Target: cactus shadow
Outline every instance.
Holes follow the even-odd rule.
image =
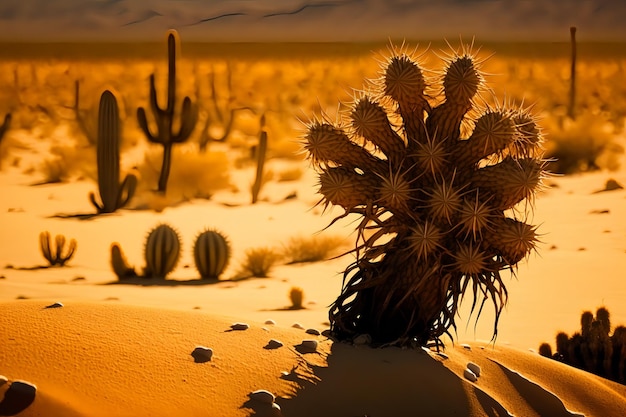
[[[139,277],[130,277],[132,278],[127,278],[102,284],[103,285],[126,285],[150,287],[151,286],[161,286],[165,287],[180,286],[208,286],[228,282],[228,280],[217,280],[199,279],[201,278],[184,280],[178,279],[163,279]]]

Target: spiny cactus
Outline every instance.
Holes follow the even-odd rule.
[[[90,200],[99,213],[111,213],[125,206],[133,196],[137,185],[136,175],[128,174],[120,185],[120,153],[119,149],[120,141],[119,113],[116,99],[112,92],[105,90],[101,95],[99,108],[97,142],[97,161],[99,194],[102,201],[101,206],[96,200],[94,192],[89,194]]]
[[[167,104],[163,108],[158,105],[154,73],[150,77],[150,104],[156,123],[156,133],[153,133],[148,124],[146,111],[143,107],[137,108],[137,118],[140,127],[150,142],[161,144],[163,148],[163,160],[158,185],[158,192],[165,193],[171,165],[172,147],[175,143],[182,143],[186,141],[194,130],[198,116],[196,107],[192,104],[191,100],[187,95],[183,100],[180,115],[181,120],[178,132],[174,132],[174,121],[176,98],[176,46],[179,40],[176,30],[169,30],[168,35],[168,59]]]
[[[180,237],[176,231],[170,226],[166,224],[160,224],[151,230],[146,240],[145,249],[145,256],[146,266],[144,275],[149,278],[157,278],[164,279],[176,266],[180,257],[181,247]]]
[[[596,312],[595,317],[590,311],[586,311],[581,314],[581,332],[576,332],[570,338],[565,332],[559,332],[556,337],[556,353],[552,354],[540,348],[540,354],[618,382],[626,383],[626,375],[624,371],[626,367],[626,326],[617,326],[611,335],[610,312],[604,307],[599,307]],[[544,342],[541,346],[548,345]]]
[[[198,235],[194,244],[193,250],[195,265],[199,272],[202,279],[216,279],[222,274],[229,262],[231,251],[229,243],[225,236],[216,230],[206,230]]]
[[[114,272],[120,281],[129,278],[137,277],[135,270],[128,262],[122,250],[120,245],[117,243],[113,243],[111,246],[111,265]]]
[[[40,243],[40,247],[42,254],[51,266],[64,266],[73,256],[77,247],[77,242],[75,239],[71,239],[68,246],[67,251],[64,252],[65,248],[66,240],[65,236],[60,234],[55,236],[55,243],[54,248],[51,244],[51,236],[48,230],[40,233],[39,237]]]
[[[259,141],[256,150],[257,167],[255,181],[251,188],[252,198],[252,204],[256,204],[260,190],[263,184],[264,167],[267,151],[268,137],[265,128],[265,115],[262,115],[260,121],[260,128]]]
[[[354,252],[357,259],[345,269],[342,292],[329,311],[332,333],[336,339],[350,340],[361,334],[369,334],[374,345],[427,344],[454,329],[457,312],[465,292],[471,290],[479,316],[485,303],[489,299],[495,308],[494,338],[497,333],[498,320],[507,300],[507,291],[501,276],[502,270],[511,270],[534,249],[538,241],[536,227],[523,221],[523,210],[532,210],[533,197],[544,177],[540,130],[529,109],[501,104],[479,106],[475,103],[485,85],[479,62],[469,46],[463,46],[445,58],[445,67],[439,80],[439,94],[434,88],[438,81],[428,79],[422,65],[402,48],[392,48],[392,55],[385,64],[379,82],[374,82],[375,93],[358,93],[347,117],[334,124],[326,117],[316,118],[309,123],[302,145],[319,175],[320,204],[340,206],[345,212],[332,221],[351,215],[360,219]],[[521,212],[521,218],[509,217]]]

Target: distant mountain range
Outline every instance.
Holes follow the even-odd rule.
[[[626,41],[626,1],[619,0],[308,0],[13,0],[0,0],[0,41],[143,41],[160,40],[168,28],[176,28],[185,40],[209,41],[375,41],[390,39],[450,39],[475,37],[482,40],[524,40],[569,40],[569,26],[577,26],[580,40],[613,40]]]

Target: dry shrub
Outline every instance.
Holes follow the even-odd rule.
[[[332,236],[315,235],[311,236],[299,236],[290,238],[284,248],[284,255],[289,263],[317,262],[329,259],[330,257],[339,255],[338,250],[341,246],[345,244],[344,239],[338,236]]]
[[[137,168],[140,180],[137,194],[135,198],[135,206],[139,208],[148,208],[157,209],[198,198],[209,199],[217,190],[229,188],[229,164],[226,154],[222,152],[212,152],[198,153],[194,150],[174,147],[172,151],[172,162],[166,195],[156,195],[154,191],[157,187],[162,161],[162,149],[158,147],[152,147],[144,154],[144,159]]]
[[[619,169],[619,159],[624,150],[615,140],[614,127],[602,116],[589,113],[583,113],[576,120],[564,119],[560,126],[554,124],[549,127],[549,120],[546,120],[547,132],[546,157],[554,159],[548,167],[553,173],[570,174],[578,172],[586,172],[604,169],[613,171]]]
[[[46,159],[40,164],[39,169],[43,175],[43,183],[53,183],[66,182],[73,178],[88,178],[93,180],[97,180],[96,152],[94,148],[73,143],[65,145],[55,145],[50,148],[50,153],[52,157]]]
[[[241,270],[236,277],[240,279],[250,277],[267,277],[272,267],[282,258],[276,250],[270,247],[249,248],[245,253],[245,258],[241,265]]]

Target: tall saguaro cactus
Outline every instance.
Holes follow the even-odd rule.
[[[99,192],[102,204],[97,203],[94,193],[90,193],[90,200],[99,213],[111,213],[126,205],[132,197],[136,189],[137,179],[135,175],[129,173],[120,185],[120,131],[119,112],[116,98],[111,91],[105,90],[101,95],[99,107],[97,141],[97,164]]]
[[[491,301],[495,310],[494,336],[497,332],[498,319],[507,299],[507,289],[501,277],[502,270],[511,270],[533,250],[537,243],[536,227],[525,222],[525,209],[532,209],[533,197],[544,175],[540,130],[528,109],[513,108],[500,104],[479,108],[475,103],[484,83],[478,61],[467,46],[448,56],[440,79],[428,80],[419,63],[403,51],[395,51],[383,68],[377,91],[357,97],[348,116],[337,125],[324,118],[310,122],[303,145],[319,175],[321,204],[341,206],[345,212],[334,220],[351,215],[359,219],[355,249],[356,260],[345,269],[342,292],[332,305],[329,314],[332,333],[336,338],[349,341],[366,333],[375,345],[424,345],[454,330],[459,306],[466,292],[471,292],[479,315],[486,301]]]
[[[176,98],[176,46],[179,40],[176,30],[169,30],[168,35],[168,64],[167,99],[165,107],[160,107],[158,102],[154,74],[150,75],[150,91],[149,98],[151,107],[156,123],[156,132],[151,131],[146,116],[146,111],[143,107],[137,108],[137,117],[139,125],[150,142],[160,144],[164,147],[162,166],[158,184],[158,191],[165,194],[171,165],[172,147],[175,143],[182,143],[186,141],[194,130],[197,120],[197,110],[188,96],[184,97],[180,114],[180,126],[177,132],[174,131],[174,122]]]

